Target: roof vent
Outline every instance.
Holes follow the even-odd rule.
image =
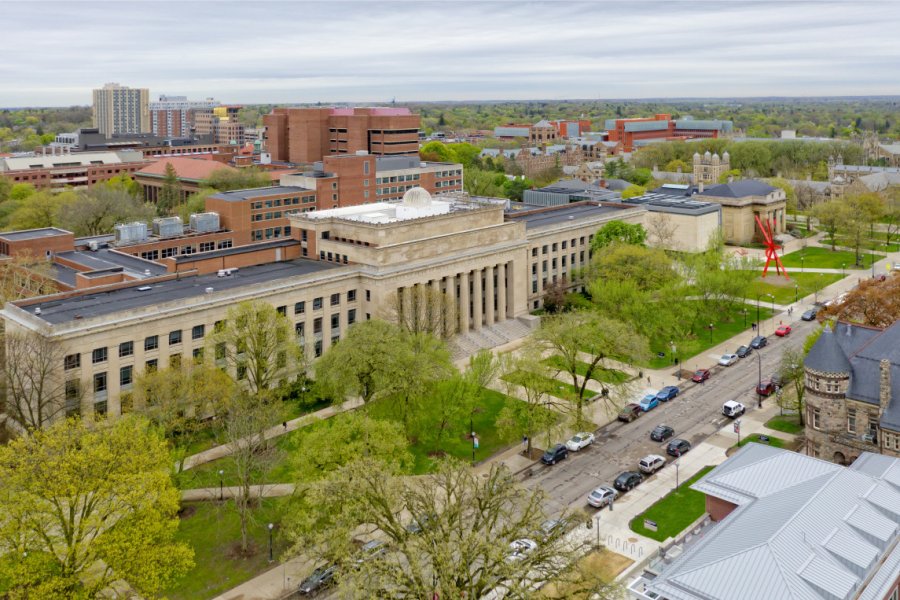
[[[40,315],[41,313],[42,312],[40,307],[36,307],[34,310],[34,314],[36,315]]]

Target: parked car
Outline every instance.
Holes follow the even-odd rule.
[[[524,560],[528,554],[534,551],[537,547],[537,543],[533,540],[526,538],[518,539],[510,543],[510,553],[507,557],[507,560],[512,561]]]
[[[722,412],[726,416],[732,418],[742,415],[745,411],[745,407],[742,403],[735,401],[728,401],[723,404]]]
[[[638,464],[640,471],[647,474],[652,474],[661,469],[665,466],[666,462],[665,458],[659,455],[651,454],[641,459]]]
[[[567,458],[568,450],[564,444],[556,444],[545,452],[541,459],[544,464],[554,465],[559,461]]]
[[[566,528],[568,524],[568,520],[556,519],[548,519],[542,522],[538,530],[534,532],[535,538],[542,540],[548,537],[560,528]]]
[[[695,372],[691,379],[694,382],[699,383],[709,379],[710,375],[710,369],[700,369]]]
[[[775,374],[774,374],[770,377],[770,381],[775,385],[777,392],[777,388],[779,388],[783,386],[783,380],[781,375],[777,373]]]
[[[362,545],[359,551],[359,555],[356,561],[359,564],[383,554],[387,551],[387,547],[386,543],[380,540],[372,540]]]
[[[736,353],[739,358],[744,358],[749,356],[752,352],[752,348],[746,345],[742,345],[737,349]]]
[[[571,439],[566,442],[566,447],[569,451],[576,452],[593,443],[595,439],[594,433],[585,432],[581,432],[574,435]]]
[[[318,567],[306,578],[299,584],[298,591],[304,595],[310,595],[318,592],[333,584],[337,568],[337,565],[332,564],[330,565],[323,565]]]
[[[759,349],[765,347],[767,344],[767,338],[764,336],[755,336],[751,342],[750,345],[752,349]]]
[[[629,403],[621,410],[617,418],[619,421],[630,422],[641,416],[643,411],[640,405],[636,403]]]
[[[609,504],[618,497],[618,492],[614,489],[607,486],[600,486],[592,491],[588,496],[587,501],[588,504],[596,508],[603,508]]]
[[[719,359],[718,364],[724,366],[730,366],[734,364],[738,361],[738,354],[725,354]]]
[[[801,320],[806,321],[812,321],[816,319],[818,312],[818,307],[813,307],[804,312],[801,316]]]
[[[650,436],[653,441],[661,442],[666,440],[674,435],[674,430],[672,427],[665,425],[657,425],[651,432]]]
[[[776,389],[775,384],[769,379],[760,381],[756,387],[756,393],[762,396],[767,397],[774,393]]]
[[[639,472],[633,471],[625,471],[618,476],[614,482],[614,487],[618,490],[623,491],[629,491],[638,485],[643,481],[643,477]]]
[[[658,400],[662,402],[666,402],[677,397],[680,389],[676,386],[664,386],[659,392],[656,396]]]
[[[687,440],[681,439],[675,439],[670,441],[666,449],[667,454],[677,457],[687,453],[691,448],[691,444]]]
[[[648,412],[659,405],[659,400],[656,395],[658,393],[654,390],[653,393],[649,393],[643,397],[639,404],[641,408],[644,412]]]
[[[792,329],[790,325],[780,325],[775,331],[775,335],[779,337],[784,337],[790,335]]]
[[[427,514],[420,514],[422,515],[415,516],[406,527],[407,532],[411,534],[417,534],[427,527],[431,521],[431,517]]]

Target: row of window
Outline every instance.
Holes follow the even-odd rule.
[[[230,238],[226,240],[202,242],[196,246],[190,245],[179,247],[175,246],[158,250],[145,251],[140,253],[140,258],[148,260],[157,260],[160,258],[174,257],[179,255],[191,255],[197,252],[209,252],[218,249],[227,249],[233,247],[233,242]]]
[[[296,211],[285,211],[283,214],[282,211],[272,211],[274,212],[260,213],[256,213],[251,216],[251,221],[256,222],[264,220],[269,220],[282,218],[282,215],[287,216],[290,212],[296,213]]]
[[[571,241],[565,240],[560,243],[553,243],[550,245],[543,245],[541,248],[541,254],[548,254],[549,251],[557,252],[558,248],[565,250],[569,247],[574,248],[578,245],[583,246],[587,243],[588,245],[592,242],[593,235],[583,236],[579,238],[572,238]],[[531,257],[538,257],[538,248],[534,246],[531,250]]]
[[[348,264],[348,259],[347,255],[334,253],[330,252],[320,251],[319,257],[321,261],[335,262],[341,264]]]
[[[306,311],[306,301],[300,301],[295,303],[294,308],[294,314],[304,314]],[[334,293],[330,295],[329,302],[330,306],[338,306],[341,302],[341,293]],[[312,310],[321,310],[325,304],[323,304],[324,298],[322,297],[313,298],[312,305]],[[357,290],[349,290],[346,294],[346,302],[355,302],[357,298]],[[282,315],[286,315],[286,306],[281,306],[276,309]]]
[[[255,241],[275,239],[286,237],[290,237],[291,233],[291,226],[286,226],[282,227],[278,227],[252,230],[251,239]]]
[[[315,196],[303,196],[302,198],[298,197],[279,199],[273,199],[262,201],[258,201],[251,204],[251,209],[256,210],[267,208],[286,206],[298,205],[302,202],[303,203],[315,202]]]
[[[392,183],[408,181],[420,181],[420,174],[408,174],[404,175],[385,177],[376,177],[376,185],[386,183]]]
[[[438,181],[434,184],[436,188],[445,188],[458,186],[462,186],[462,180],[448,180],[444,181]]]

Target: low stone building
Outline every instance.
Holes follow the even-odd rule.
[[[717,154],[712,154],[708,151],[702,156],[698,153],[693,154],[693,181],[696,185],[702,182],[707,185],[718,183],[722,175],[730,170],[730,155],[726,150],[721,157]]]
[[[786,193],[782,189],[771,186],[760,180],[747,179],[712,186],[706,189],[700,181],[694,199],[707,202],[714,202],[722,205],[722,231],[725,243],[735,245],[745,245],[763,240],[755,219],[758,215],[763,222],[772,221],[774,236],[785,232]]]
[[[807,454],[842,464],[848,464],[865,451],[900,457],[900,321],[884,330],[838,322],[833,329],[828,324],[805,360],[806,420]]]

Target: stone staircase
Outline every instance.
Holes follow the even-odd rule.
[[[466,333],[456,335],[450,343],[453,360],[458,360],[476,354],[479,350],[493,348],[523,338],[530,334],[532,330],[529,324],[519,319],[508,319],[488,327],[484,326],[479,330],[471,330]]]

